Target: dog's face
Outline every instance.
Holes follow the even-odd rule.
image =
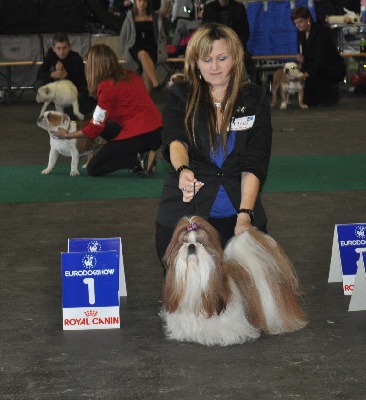
[[[164,289],[165,307],[169,312],[173,312],[179,308],[187,308],[198,313],[203,313],[207,316],[218,315],[226,306],[227,280],[223,278],[223,252],[218,233],[210,224],[200,217],[184,217],[178,224],[165,254],[163,261],[167,269],[166,282]]]
[[[294,62],[287,62],[289,63],[285,63],[283,69],[284,74],[288,80],[295,80],[303,76],[303,71],[302,73],[298,64]]]
[[[55,87],[51,85],[47,84],[47,85],[42,86],[38,89],[37,93],[36,100],[37,103],[48,102],[48,101],[52,102],[54,99],[56,95],[55,91]]]
[[[37,103],[48,102],[52,102],[60,104],[71,104],[77,99],[78,93],[76,86],[72,82],[68,80],[59,80],[42,86],[38,89],[36,99]]]
[[[215,258],[222,258],[223,255],[219,238],[216,230],[206,221],[202,218],[198,217],[184,217],[178,224],[174,232],[172,239],[164,257],[163,261],[167,269],[177,268],[184,270],[193,266],[199,268],[201,264],[205,264],[214,262]]]
[[[177,83],[182,82],[186,80],[185,75],[181,73],[175,73],[177,74],[173,74],[168,82],[167,87],[171,87],[174,83]]]
[[[68,128],[70,124],[70,118],[67,114],[56,111],[47,111],[37,119],[37,126],[49,132],[57,132],[60,127],[65,129],[69,129]]]

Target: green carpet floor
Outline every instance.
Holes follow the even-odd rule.
[[[170,166],[164,161],[159,161],[157,174],[147,179],[140,179],[127,171],[118,171],[105,177],[95,178],[87,176],[86,171],[80,168],[81,176],[75,177],[69,177],[70,164],[66,163],[58,163],[51,175],[42,175],[40,171],[46,167],[43,165],[0,166],[0,203],[39,202],[89,200],[123,198],[160,197],[166,175]],[[341,191],[348,190],[366,190],[366,154],[358,154],[354,155],[297,156],[272,157],[267,181],[263,192]]]

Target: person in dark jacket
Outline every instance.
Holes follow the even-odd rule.
[[[244,49],[244,60],[246,69],[249,75],[251,74],[252,62],[251,56],[247,49],[247,45],[250,35],[250,28],[247,13],[244,4],[240,3],[235,0],[214,0],[203,7],[202,23],[215,22],[228,26],[234,30],[237,35],[238,35]]]
[[[234,0],[214,0],[203,7],[202,23],[215,22],[228,26],[233,29],[241,41],[241,42],[245,52],[247,49],[247,44],[250,34],[250,30],[247,13],[244,5]]]
[[[78,96],[80,111],[81,113],[86,114],[92,112],[96,104],[94,100],[88,96],[87,85],[84,69],[84,65],[83,60],[79,53],[72,50],[69,38],[67,34],[61,32],[54,35],[52,41],[52,45],[47,52],[44,60],[37,72],[37,78],[34,87],[36,91],[42,86],[60,79],[67,79],[74,83],[78,90]],[[68,110],[65,111],[69,114]]]
[[[253,225],[265,232],[267,219],[260,197],[260,192],[266,178],[271,149],[272,131],[270,109],[266,96],[265,88],[244,81],[243,74],[244,66],[242,44],[232,29],[221,24],[209,23],[201,26],[194,34],[188,44],[186,52],[184,71],[187,81],[174,84],[171,88],[163,113],[162,152],[167,161],[172,165],[173,169],[167,176],[156,218],[156,244],[158,256],[162,258],[171,239],[176,223],[184,216],[199,215],[208,220],[220,233],[223,245],[233,236],[239,234]]]
[[[299,52],[297,59],[301,66],[304,73],[303,78],[305,82],[304,95],[304,102],[309,106],[313,106],[321,104],[329,105],[338,103],[339,99],[338,87],[338,83],[342,81],[346,73],[346,69],[344,60],[338,52],[329,28],[318,25],[313,19],[309,10],[305,7],[296,7],[291,14],[291,18],[298,31],[298,36]]]

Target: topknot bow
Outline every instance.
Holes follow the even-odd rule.
[[[196,231],[198,228],[197,224],[194,222],[190,223],[189,223],[186,228],[188,232],[189,231]]]

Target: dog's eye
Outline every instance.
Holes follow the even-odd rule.
[[[47,116],[47,118],[49,121],[52,117],[53,116],[49,113]]]

